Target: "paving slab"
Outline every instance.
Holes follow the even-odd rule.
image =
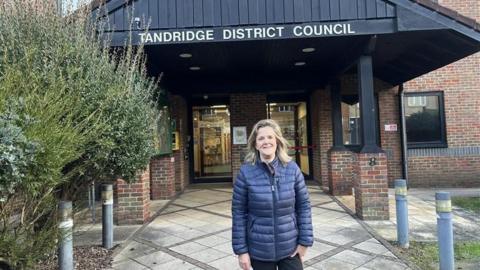
[[[175,257],[172,256],[162,251],[156,251],[156,252],[136,258],[134,260],[150,268],[157,267],[157,266],[167,262],[175,260]]]
[[[172,201],[147,225],[140,228],[136,234],[119,248],[115,253],[115,262],[113,266],[114,270],[123,269],[133,270],[140,269],[192,269],[215,270],[238,269],[238,261],[231,247],[231,202],[232,192],[231,187],[206,186],[202,189],[197,186],[191,186],[178,198]],[[383,269],[374,267],[385,265],[396,267],[387,269],[408,269],[407,265],[398,258],[384,246],[366,229],[365,224],[349,214],[333,197],[327,195],[317,186],[309,185],[310,197],[312,206],[314,234],[315,240],[314,245],[308,249],[307,254],[304,260],[305,269],[309,270],[322,269]]]
[[[75,246],[96,245],[102,245],[102,224],[96,223],[98,224],[84,224],[75,228],[73,234],[74,244]],[[124,242],[128,239],[138,230],[143,226],[140,225],[127,225],[123,226],[113,226],[114,233],[113,244],[116,245],[120,244]]]
[[[480,196],[480,188],[468,188],[424,189],[412,188],[408,190],[408,203],[409,219],[410,239],[418,241],[437,241],[435,201],[435,193],[438,191],[446,191],[450,193],[452,197],[457,196],[464,196],[469,197],[476,196]],[[480,213],[467,212],[457,207],[453,207],[452,210],[453,215],[454,235],[455,240],[462,240],[466,241],[474,239],[480,241],[480,234],[477,233],[480,231]],[[371,221],[364,221],[372,228],[383,238],[392,241],[396,241],[396,213],[394,189],[389,189],[390,216],[390,220],[385,222]]]
[[[183,244],[179,245],[169,248],[169,249],[181,254],[187,255],[203,250],[210,248],[207,246],[205,246],[195,242],[190,242]]]
[[[402,263],[396,262],[392,262],[392,261],[377,257],[362,266],[368,269],[382,269],[397,270],[401,270],[408,269],[408,266]]]
[[[326,270],[351,270],[357,268],[358,266],[354,264],[351,264],[335,258],[329,258],[313,265],[311,266],[315,269]]]
[[[187,262],[183,261],[179,259],[173,259],[175,260],[171,261],[152,267],[151,268],[151,269],[156,270],[188,270],[194,268],[195,266]]]

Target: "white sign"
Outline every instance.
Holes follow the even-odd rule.
[[[233,127],[233,143],[234,145],[243,144],[247,144],[247,133],[246,128],[245,126],[241,126],[239,127]]]
[[[351,23],[318,23],[314,24],[307,24],[279,26],[242,27],[229,28],[223,29],[214,28],[198,29],[184,29],[169,31],[150,31],[143,33],[138,33],[141,43],[146,44],[153,43],[157,44],[166,43],[181,43],[188,42],[211,41],[242,40],[276,39],[280,38],[293,37],[301,38],[308,37],[335,36],[344,35],[352,35],[357,33]]]
[[[397,129],[397,124],[387,124],[384,126],[384,130],[386,131],[390,131],[395,132],[399,129]]]

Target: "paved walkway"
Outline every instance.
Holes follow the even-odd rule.
[[[123,249],[115,256],[113,268],[117,270],[156,269],[168,270],[199,269],[218,269],[225,270],[238,269],[237,259],[232,252],[231,243],[231,206],[232,188],[226,187],[194,188],[188,189],[180,196],[169,204],[151,223],[137,231],[122,247]],[[399,259],[369,233],[360,222],[350,215],[330,197],[326,195],[317,186],[309,186],[312,209],[315,243],[308,251],[304,265],[306,270],[323,269],[333,270],[338,269],[409,269],[406,264]]]
[[[436,189],[432,188],[428,189],[413,188],[408,191],[409,230],[409,236],[411,241],[437,241],[437,222],[435,204],[435,193],[438,191],[445,191],[450,192],[451,196],[470,197],[480,197],[480,188],[458,188]],[[454,241],[464,241],[473,240],[480,241],[480,213],[467,212],[457,207],[453,207],[453,211]],[[364,221],[383,238],[387,240],[395,241],[397,237],[395,199],[394,189],[389,189],[390,220],[386,221]],[[343,196],[337,198],[354,212],[354,200],[353,196]]]

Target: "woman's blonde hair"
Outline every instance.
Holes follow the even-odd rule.
[[[288,141],[283,137],[280,127],[276,121],[269,119],[264,119],[256,123],[253,128],[248,139],[247,148],[248,146],[248,152],[245,158],[245,162],[255,164],[260,157],[257,149],[256,148],[256,140],[259,128],[270,127],[273,129],[277,144],[276,155],[283,165],[286,165],[290,160],[291,162],[291,158],[287,153],[289,145]]]

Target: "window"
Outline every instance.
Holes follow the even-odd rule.
[[[423,92],[421,93],[409,93],[405,94],[406,103],[404,101],[405,111],[405,116],[408,148],[414,148],[437,147],[447,147],[444,112],[443,93],[441,92]]]
[[[363,144],[362,134],[360,106],[359,99],[358,95],[342,95],[341,111],[342,117],[342,129],[344,145],[349,149],[353,151],[359,151]],[[377,112],[375,115],[375,130],[379,135],[378,104],[378,98],[375,94],[375,111]],[[377,136],[377,144],[380,145],[380,136]]]
[[[294,112],[294,108],[295,110],[294,106],[288,105],[280,105],[282,106],[278,106],[278,112]]]
[[[352,105],[342,102],[341,106],[342,114],[342,119],[343,135],[344,145],[360,145],[361,143],[360,114],[360,108],[358,102]]]
[[[426,106],[426,96],[412,96],[407,99],[409,108],[410,107],[422,107]]]

